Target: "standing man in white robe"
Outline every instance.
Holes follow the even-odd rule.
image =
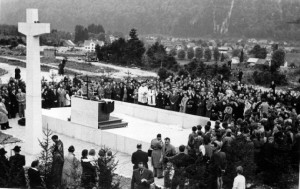
[[[148,87],[147,87],[145,82],[144,81],[138,90],[138,103],[142,105],[147,105],[147,101]]]
[[[156,106],[156,100],[157,92],[155,88],[156,87],[150,86],[148,92],[148,105],[154,107]]]

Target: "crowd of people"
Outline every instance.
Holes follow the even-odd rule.
[[[206,188],[222,188],[223,183],[222,179],[222,175],[226,172],[227,160],[226,154],[230,152],[231,144],[238,139],[243,139],[246,141],[245,148],[253,150],[253,160],[256,166],[256,174],[264,172],[264,182],[268,184],[278,178],[272,177],[272,173],[278,169],[275,159],[281,156],[288,159],[281,159],[282,163],[287,162],[299,173],[300,145],[300,93],[295,91],[290,91],[276,90],[276,85],[272,82],[269,89],[259,89],[253,86],[242,83],[242,77],[239,77],[239,81],[234,82],[226,81],[221,76],[212,80],[207,80],[199,78],[193,79],[188,77],[171,76],[165,80],[158,83],[148,81],[142,82],[138,90],[138,103],[144,105],[167,109],[173,111],[178,111],[195,115],[208,117],[216,123],[213,128],[210,121],[204,126],[193,127],[193,132],[188,139],[187,145],[179,147],[179,151],[175,153],[175,149],[170,143],[170,139],[166,137],[164,143],[159,134],[156,139],[151,141],[151,163],[153,167],[153,174],[159,178],[165,177],[165,186],[175,188],[179,185],[182,189],[189,178],[183,174],[183,169],[199,161],[207,163],[209,175],[207,178]],[[240,183],[245,183],[245,179],[241,175],[243,171],[243,167],[239,166],[237,168],[238,177],[234,180],[234,188],[243,188]],[[172,175],[165,174],[171,171]]]
[[[193,133],[189,136],[187,144],[180,146],[178,151],[170,144],[170,140],[167,136],[163,142],[160,134],[151,143],[151,147],[148,154],[151,158],[151,163],[154,168],[153,173],[147,171],[147,181],[138,180],[138,171],[133,174],[133,185],[149,185],[152,181],[151,176],[160,178],[165,177],[165,186],[170,188],[183,187],[187,179],[182,173],[184,168],[198,161],[207,162],[210,172],[208,179],[207,188],[222,188],[222,175],[226,172],[227,156],[232,143],[239,138],[244,138],[247,142],[247,148],[253,149],[254,161],[257,167],[257,172],[267,172],[273,169],[275,165],[273,161],[275,154],[288,153],[293,168],[298,169],[300,153],[300,92],[277,90],[273,81],[269,89],[262,90],[251,85],[243,84],[242,77],[237,81],[225,81],[221,75],[212,80],[179,76],[171,76],[164,80],[146,80],[140,81],[134,80],[120,81],[109,79],[102,79],[98,81],[84,81],[76,77],[72,80],[66,77],[59,83],[42,81],[43,108],[70,106],[72,95],[98,100],[103,98],[123,101],[133,103],[195,115],[208,117],[215,122],[215,126],[211,127],[211,122],[201,126],[193,127]],[[1,100],[0,107],[6,107],[8,117],[13,117],[17,111],[21,117],[24,106],[23,98],[26,90],[16,87],[16,82],[13,78],[8,85],[1,88]],[[135,168],[147,168],[145,160],[133,160]],[[237,174],[242,175],[243,167],[237,167]],[[239,175],[236,182],[243,182]],[[14,102],[14,106],[7,102]]]
[[[267,114],[263,114],[261,118],[256,121],[244,120],[240,118],[236,122],[232,121],[230,126],[226,121],[222,123],[217,120],[213,129],[210,120],[204,127],[204,131],[201,125],[192,127],[192,132],[188,137],[187,144],[179,146],[178,152],[171,143],[171,139],[167,137],[163,141],[161,133],[152,141],[148,153],[141,150],[141,144],[137,144],[137,151],[132,154],[132,158],[133,168],[137,170],[144,167],[148,168],[148,156],[151,157],[151,164],[153,168],[151,172],[151,176],[148,180],[153,177],[164,178],[164,186],[167,188],[175,189],[179,186],[180,189],[191,183],[198,171],[191,171],[193,175],[188,174],[189,170],[196,170],[199,165],[204,165],[205,169],[202,169],[200,175],[206,175],[202,184],[198,183],[197,187],[201,187],[211,189],[219,189],[223,188],[223,176],[228,170],[228,163],[235,158],[229,156],[238,156],[238,154],[232,154],[233,143],[237,140],[244,141],[242,148],[245,148],[250,152],[247,154],[255,166],[254,175],[262,174],[263,182],[270,185],[274,184],[274,179],[277,181],[281,179],[277,173],[286,171],[290,168],[299,173],[300,145],[300,116],[296,116],[295,121],[289,117],[282,119],[281,115],[272,120]],[[233,189],[246,189],[246,179],[243,175],[243,168],[240,164],[236,169],[237,176],[233,179]],[[132,183],[137,179],[134,173]],[[242,164],[252,163],[250,162],[238,162]]]
[[[112,180],[102,179],[108,174],[109,174],[115,162],[115,158],[110,150],[106,151],[104,149],[100,149],[97,156],[95,149],[86,150],[86,149],[82,150],[82,155],[81,159],[77,159],[74,154],[75,150],[74,146],[69,146],[67,155],[64,152],[63,142],[59,139],[57,135],[53,135],[52,138],[54,144],[51,149],[52,155],[49,162],[52,162],[50,174],[50,179],[47,184],[42,174],[39,160],[35,160],[31,163],[31,167],[25,170],[25,156],[20,154],[21,148],[20,146],[16,146],[12,149],[15,154],[8,159],[6,156],[7,151],[3,148],[0,148],[0,187],[20,188],[24,188],[28,187],[33,188],[62,188],[66,189],[82,187],[82,188],[91,189],[98,186],[102,186],[104,188],[109,188]]]

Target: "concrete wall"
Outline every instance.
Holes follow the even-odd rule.
[[[97,129],[68,121],[49,116],[43,114],[43,128],[47,127],[56,133],[61,134],[84,141],[89,142],[93,144],[101,146],[105,146],[111,148],[112,150],[128,154],[132,154],[132,152],[136,151],[136,144],[141,143],[145,147],[150,146],[150,142],[146,142],[134,139],[113,133],[108,130],[103,130]]]
[[[115,101],[115,108],[114,112],[131,116],[137,118],[154,122],[170,125],[177,125],[182,128],[185,129],[192,128],[193,126],[200,125],[205,126],[208,120],[209,122],[209,118],[198,116],[177,112],[166,110],[151,107],[143,106],[137,104],[127,103],[119,101]]]

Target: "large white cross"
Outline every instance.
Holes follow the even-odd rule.
[[[26,9],[26,23],[18,23],[18,31],[26,36],[26,86],[26,109],[25,113],[26,123],[26,132],[27,136],[25,136],[25,152],[32,154],[37,154],[41,150],[39,146],[38,139],[42,139],[42,128],[41,89],[41,82],[40,59],[40,50],[39,37],[41,34],[50,33],[50,24],[43,23],[39,23],[38,16],[38,9]]]

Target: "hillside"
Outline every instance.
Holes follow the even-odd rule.
[[[247,37],[287,39],[300,39],[300,26],[290,25],[285,22],[300,18],[300,0],[108,0],[50,0],[1,0],[1,4],[0,23],[15,24],[19,21],[25,21],[25,8],[36,8],[40,9],[41,22],[50,22],[53,28],[61,30],[74,31],[75,25],[79,24],[87,26],[89,23],[102,24],[106,30],[115,31],[120,31],[126,33],[133,27],[137,28],[140,33],[147,34],[157,33],[185,37],[198,37],[212,35],[218,35],[240,37],[244,36]]]

